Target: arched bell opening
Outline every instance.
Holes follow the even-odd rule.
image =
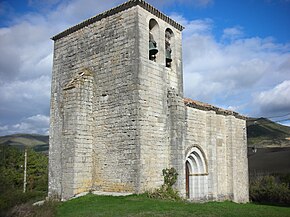
[[[158,42],[157,44],[159,33],[159,27],[157,21],[155,19],[151,19],[149,22],[149,59],[153,61],[156,61],[157,54],[159,50],[158,49]]]
[[[204,198],[207,197],[208,193],[208,172],[206,159],[204,153],[197,147],[193,147],[188,154],[185,161],[185,170],[186,187],[185,185],[186,190],[186,194],[187,198],[194,200],[199,200]]]
[[[172,44],[174,35],[172,30],[168,28],[167,28],[165,32],[165,63],[166,67],[171,68],[173,59],[172,55],[173,53],[172,47],[173,48]]]

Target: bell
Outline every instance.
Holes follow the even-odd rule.
[[[155,44],[151,41],[149,41],[149,55],[152,56],[157,54],[158,52],[158,48],[157,50],[156,42]]]
[[[166,52],[166,62],[170,63],[171,61],[172,63],[171,52],[171,51],[167,49]]]

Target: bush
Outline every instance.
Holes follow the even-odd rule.
[[[164,184],[159,188],[152,192],[148,192],[147,194],[149,198],[163,199],[170,200],[181,200],[181,199],[177,191],[172,187],[176,182],[178,175],[175,168],[170,168],[172,169],[163,169],[162,173],[163,173],[164,180]]]
[[[21,204],[14,207],[6,215],[6,217],[39,217],[37,216],[46,217],[52,217],[56,215],[56,210],[57,206],[61,203],[54,201],[46,201],[43,205],[39,206],[38,205],[34,206],[30,203]]]
[[[286,204],[290,204],[290,190],[288,184],[286,183],[281,182],[280,179],[274,176],[265,176],[263,177],[259,177],[253,180],[250,184],[250,198],[253,202],[272,203]]]
[[[45,198],[46,194],[46,192],[37,192],[35,191],[23,193],[21,190],[16,190],[18,191],[12,191],[10,192],[8,191],[3,194],[1,194],[0,199],[0,210],[4,211],[5,210],[12,208],[13,206],[28,202],[29,201],[36,201]]]
[[[280,179],[281,182],[287,184],[289,189],[290,189],[290,174],[277,174],[277,175]]]

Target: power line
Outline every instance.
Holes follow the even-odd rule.
[[[278,123],[278,124],[288,121],[290,121],[290,118],[286,118],[288,119],[283,119],[275,121],[271,120],[268,120],[274,123]],[[259,123],[259,119],[260,119],[262,118],[259,118],[255,119],[249,119],[254,122],[253,123],[248,125],[249,126],[255,125],[259,125],[262,123]],[[264,123],[261,125],[269,125],[269,126],[273,124],[271,123]]]
[[[290,113],[287,114],[278,116],[266,117],[264,118],[269,118],[267,119],[274,118],[282,117],[289,116],[290,114]]]
[[[290,115],[290,113],[287,114],[278,116],[270,117],[266,117],[269,118],[280,118],[285,117]]]
[[[277,122],[283,122],[290,121],[290,118],[286,119],[285,119],[274,121]]]
[[[270,119],[274,118],[285,117],[290,115],[290,113],[288,113],[286,114],[277,116],[267,117],[252,118],[249,118],[249,120],[255,121],[261,119],[261,118]],[[278,121],[270,120],[274,122],[280,122]]]

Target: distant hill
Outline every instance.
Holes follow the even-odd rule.
[[[247,122],[248,146],[248,158],[250,177],[254,177],[258,175],[277,173],[290,173],[290,127],[278,124],[267,119],[263,118],[257,119],[249,119]],[[257,149],[252,149],[253,146]]]
[[[268,119],[264,118],[254,119],[255,118],[251,118],[247,120],[247,129],[248,143],[248,147],[251,147],[255,146],[258,148],[262,148],[262,147],[266,148],[273,147],[290,147],[290,127],[285,126],[274,122]]]
[[[21,149],[24,149],[24,147],[30,147],[34,149],[34,150],[38,152],[42,152],[46,153],[48,152],[49,144],[49,136],[33,134],[12,134],[14,135],[1,136],[0,139],[0,146],[3,145],[8,145],[17,147]]]
[[[247,129],[248,143],[248,147],[264,148],[277,147],[290,147],[290,127],[278,124],[267,119],[263,118],[255,119],[250,117],[247,121]],[[0,145],[6,145],[15,146],[22,149],[26,146],[27,147],[32,147],[35,151],[42,152],[48,152],[49,142],[49,136],[44,135],[30,134],[14,134],[12,135],[4,136],[0,136]]]

